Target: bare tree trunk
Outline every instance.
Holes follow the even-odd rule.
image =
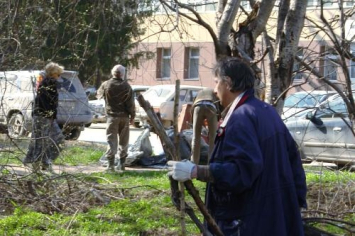
[[[265,45],[269,50],[268,54],[268,59],[266,63],[264,63],[265,65],[264,71],[265,81],[266,86],[265,87],[265,99],[264,101],[272,105],[274,101],[272,95],[276,92],[272,90],[274,89],[274,87],[278,88],[278,83],[276,83],[275,78],[275,72],[274,53],[273,46],[272,46],[268,35],[266,31],[264,31],[263,40],[264,38]]]
[[[305,16],[307,4],[307,0],[296,0],[291,6],[286,20],[285,31],[281,34],[284,36],[280,40],[280,44],[276,45],[279,49],[278,53],[280,62],[278,70],[278,76],[280,80],[280,91],[287,89],[291,82],[294,58],[296,54],[299,42],[299,40],[304,23]]]
[[[297,50],[301,33],[304,23],[305,16],[307,4],[307,0],[295,0],[291,5],[288,1],[282,2],[281,9],[285,10],[290,4],[285,24],[285,16],[279,13],[277,36],[277,43],[275,46],[275,61],[279,61],[278,67],[275,71],[275,75],[270,85],[271,87],[271,99],[272,103],[275,107],[279,114],[281,114],[284,102],[284,98],[285,94],[278,99],[278,98],[282,91],[286,90],[292,82],[292,77],[294,60]],[[277,100],[281,102],[275,103]]]
[[[101,84],[101,77],[100,70],[97,66],[96,72],[96,76],[95,83],[94,85],[97,90],[100,86]]]

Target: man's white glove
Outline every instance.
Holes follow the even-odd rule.
[[[168,161],[168,171],[169,169],[168,175],[172,177],[174,179],[181,182],[192,179],[192,173],[194,169],[196,166],[195,164],[188,160],[185,160],[181,161]]]

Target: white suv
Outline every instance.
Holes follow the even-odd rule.
[[[32,130],[32,112],[34,103],[34,99],[36,95],[36,78],[42,71],[4,71],[0,73],[0,122],[7,123],[10,137],[16,138],[27,135]],[[59,92],[58,102],[57,121],[67,139],[77,140],[86,123],[90,123],[92,119],[92,113],[88,105],[88,100],[84,89],[78,77],[78,73],[74,71],[65,71],[58,80],[58,94]]]

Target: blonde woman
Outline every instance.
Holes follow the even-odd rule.
[[[31,143],[26,156],[23,162],[25,165],[32,164],[35,171],[40,167],[44,170],[52,170],[52,162],[59,154],[58,148],[54,148],[59,140],[56,136],[63,134],[57,132],[60,130],[56,121],[58,102],[57,80],[59,79],[65,68],[54,62],[51,62],[44,67],[45,76],[39,83],[33,111],[33,122]]]

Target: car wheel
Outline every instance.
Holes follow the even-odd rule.
[[[87,123],[89,124],[85,124],[85,127],[90,127],[92,123]]]
[[[134,122],[134,127],[136,128],[140,128],[141,126],[140,127],[140,122]]]
[[[11,138],[19,138],[25,136],[27,133],[27,131],[24,126],[24,118],[22,114],[18,113],[13,113],[15,114],[12,114],[8,122],[8,133]]]
[[[77,140],[79,138],[81,131],[79,128],[74,128],[70,130],[67,130],[69,131],[64,133],[66,141],[67,140]]]

